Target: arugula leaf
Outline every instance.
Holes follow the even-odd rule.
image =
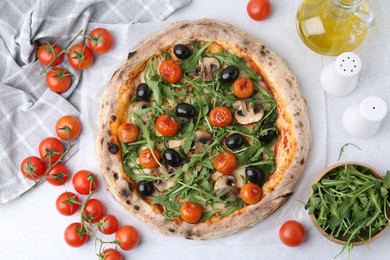
[[[343,155],[344,151],[347,146],[352,146],[360,150],[361,150],[361,148],[354,144],[350,143],[347,143],[343,145],[340,150],[338,159],[336,160],[338,161],[340,160],[342,155]]]
[[[181,67],[184,73],[186,73],[194,71],[198,63],[202,58],[202,55],[205,50],[212,42],[212,41],[205,44],[204,44],[202,48],[198,49],[194,49],[193,53],[188,58],[184,60],[180,63],[180,67]]]

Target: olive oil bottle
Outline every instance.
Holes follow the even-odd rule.
[[[347,51],[355,49],[364,39],[368,30],[374,23],[374,17],[369,11],[365,0],[304,0],[297,14],[297,25],[299,34],[304,43],[311,49],[316,52],[321,54],[335,56]]]

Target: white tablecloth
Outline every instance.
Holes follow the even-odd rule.
[[[348,142],[358,145],[362,150],[347,148],[342,160],[355,160],[371,164],[383,172],[390,168],[390,164],[385,156],[389,156],[389,115],[386,119],[377,135],[369,139],[363,140],[350,137],[343,129],[341,119],[343,111],[350,105],[357,103],[369,95],[377,95],[389,101],[389,92],[385,89],[390,86],[390,74],[384,75],[390,66],[388,57],[390,36],[385,30],[390,22],[385,10],[390,8],[390,3],[371,1],[371,6],[377,17],[377,25],[370,33],[363,45],[355,51],[364,61],[358,87],[349,97],[337,98],[325,95],[320,85],[319,76],[323,66],[335,59],[321,56],[309,50],[300,40],[295,27],[295,15],[299,4],[298,0],[290,1],[272,0],[273,11],[269,19],[259,23],[252,20],[246,14],[246,1],[222,0],[214,1],[194,0],[191,4],[172,15],[166,23],[159,24],[130,26],[126,25],[116,25],[104,26],[112,31],[116,39],[116,46],[109,54],[97,57],[95,64],[83,74],[80,91],[82,95],[81,116],[83,131],[80,141],[80,152],[67,163],[73,173],[84,168],[100,173],[95,157],[94,139],[96,130],[96,116],[101,95],[105,85],[115,70],[126,58],[128,53],[140,42],[173,21],[206,18],[212,18],[230,23],[262,40],[265,44],[284,58],[298,78],[302,91],[308,102],[313,136],[313,142],[306,169],[293,197],[277,212],[261,223],[247,230],[228,237],[206,241],[190,241],[182,238],[162,236],[126,212],[111,196],[104,188],[103,178],[99,177],[102,189],[95,196],[105,202],[108,212],[116,215],[122,224],[136,225],[142,236],[141,244],[136,249],[123,253],[127,259],[332,259],[339,251],[341,247],[328,241],[317,232],[299,200],[306,200],[311,184],[319,172],[327,165],[335,163],[341,146]],[[68,247],[63,240],[63,231],[68,224],[79,220],[79,216],[63,217],[55,211],[55,201],[58,195],[63,192],[63,188],[44,184],[26,196],[0,207],[0,239],[1,259],[96,259],[94,242],[90,241],[86,246],[76,249]],[[307,241],[297,248],[290,248],[281,244],[278,237],[278,231],[281,224],[288,219],[295,219],[303,223],[307,232]],[[370,248],[365,246],[357,247],[353,250],[353,259],[385,259],[387,255],[387,242],[390,236],[388,231],[379,239],[370,244]],[[70,183],[65,186],[69,191],[73,190]],[[347,259],[346,252],[339,259]],[[91,24],[91,28],[99,25]]]

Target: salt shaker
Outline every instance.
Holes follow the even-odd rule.
[[[364,99],[360,104],[351,106],[346,109],[343,115],[343,123],[345,130],[353,136],[359,138],[367,138],[372,136],[378,131],[382,121],[385,117],[387,113],[387,106],[383,99],[375,96],[371,96]]]
[[[344,96],[352,92],[355,88],[357,84],[358,80],[358,75],[361,69],[362,65],[361,60],[358,55],[352,52],[345,52],[337,57],[336,61],[326,66],[322,71],[320,79],[323,89],[328,93],[334,96]]]

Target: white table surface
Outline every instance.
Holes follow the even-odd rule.
[[[309,157],[308,166],[293,198],[277,212],[265,221],[248,230],[229,237],[207,241],[190,241],[174,237],[164,237],[124,211],[105,189],[101,188],[96,197],[100,199],[106,204],[108,212],[116,215],[122,224],[130,224],[136,226],[141,232],[142,242],[136,249],[123,253],[126,259],[304,259],[332,259],[339,251],[341,247],[326,240],[315,230],[302,206],[297,204],[296,200],[303,199],[316,175],[327,165],[335,164],[341,146],[346,143],[354,143],[360,147],[362,151],[352,148],[347,148],[342,160],[351,160],[364,162],[372,165],[382,172],[390,169],[389,154],[390,140],[389,136],[390,120],[387,115],[378,134],[368,139],[356,139],[347,134],[343,128],[341,120],[343,111],[349,106],[358,103],[366,97],[372,95],[381,96],[390,106],[390,72],[390,44],[390,17],[386,14],[390,7],[390,1],[370,1],[370,5],[377,18],[377,25],[370,32],[366,40],[355,52],[362,58],[363,66],[357,89],[347,97],[337,98],[324,94],[320,85],[319,78],[322,67],[335,59],[322,56],[311,51],[300,41],[295,28],[295,14],[300,1],[272,0],[273,11],[269,19],[260,23],[251,20],[246,13],[246,1],[224,0],[194,0],[191,4],[176,12],[167,20],[169,22],[187,19],[212,18],[231,23],[261,39],[266,45],[284,57],[298,78],[304,96],[309,97],[308,102],[313,134],[313,146]],[[56,212],[54,204],[57,197],[64,190],[44,183],[34,191],[21,198],[0,207],[0,259],[97,259],[95,245],[91,240],[84,247],[76,249],[68,247],[63,240],[63,231],[69,223],[78,221],[78,216],[64,217]],[[99,173],[92,147],[83,147],[83,144],[89,144],[93,136],[86,136],[97,124],[88,117],[88,111],[82,111],[82,123],[85,130],[81,137],[81,151],[67,163],[72,172],[85,168]],[[277,233],[281,223],[288,219],[297,219],[303,223],[307,231],[307,239],[301,246],[294,248],[283,246],[279,241]],[[390,238],[390,231],[379,239],[370,244],[370,248],[362,246],[353,249],[352,259],[388,259],[387,244]],[[83,102],[88,102],[88,78],[98,74],[108,79],[112,72],[103,72],[97,66],[84,75],[81,88],[84,97]],[[107,26],[115,31],[130,27],[129,26]],[[346,259],[348,255],[344,254],[337,259]],[[124,49],[114,53],[122,53],[131,49]],[[93,100],[92,108],[94,103],[98,108],[98,100]],[[99,176],[101,187],[105,185]],[[143,32],[146,36],[152,32]],[[69,183],[65,187],[71,190]],[[122,58],[117,56],[116,62]]]

